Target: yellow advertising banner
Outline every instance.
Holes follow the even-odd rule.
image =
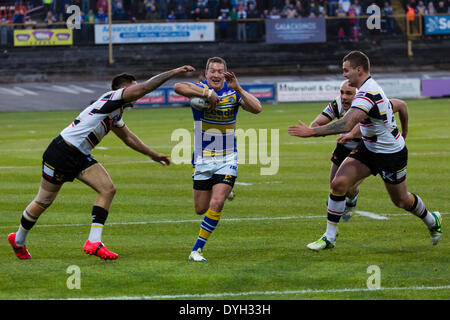
[[[46,46],[69,45],[73,45],[73,34],[71,29],[60,29],[34,29],[14,30],[14,46]]]

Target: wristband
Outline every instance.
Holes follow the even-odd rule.
[[[211,98],[213,91],[214,90],[210,89],[209,90],[207,97],[209,100]]]

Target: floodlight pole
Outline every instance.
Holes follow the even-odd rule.
[[[109,34],[109,65],[113,65],[114,63],[113,55],[112,38],[112,11],[111,0],[108,0],[108,16]]]

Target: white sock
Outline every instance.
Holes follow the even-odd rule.
[[[328,240],[333,242],[336,240],[336,236],[338,228],[338,224],[328,221],[327,222],[327,226],[325,234]]]
[[[101,242],[101,238],[103,229],[103,225],[98,223],[94,223],[92,224],[91,225],[90,233],[88,239],[88,240],[92,242]]]
[[[24,210],[23,214],[22,215],[21,223],[16,234],[15,241],[17,246],[24,246],[26,241],[26,238],[28,234],[29,230],[25,229],[24,225],[22,224],[27,225],[31,229],[32,226],[36,223],[37,219],[33,217],[32,217]]]

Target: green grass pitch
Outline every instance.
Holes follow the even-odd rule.
[[[450,137],[449,133],[450,99],[408,101],[410,121],[407,143],[409,154],[407,181],[409,190],[420,195],[429,209],[443,213],[443,236],[438,246],[432,246],[427,229],[419,219],[394,206],[391,202],[380,177],[369,177],[361,186],[357,209],[375,214],[375,218],[357,214],[348,223],[340,222],[336,249],[316,253],[308,250],[306,244],[317,239],[325,231],[330,157],[336,137],[302,139],[289,136],[286,128],[300,120],[309,124],[324,107],[324,103],[265,105],[261,114],[255,116],[240,109],[236,127],[244,129],[270,129],[279,129],[279,168],[275,175],[261,175],[261,168],[269,166],[260,161],[256,164],[240,163],[235,199],[226,203],[220,223],[205,247],[206,263],[194,263],[187,260],[198,233],[201,219],[193,210],[191,168],[188,163],[163,167],[127,147],[111,132],[92,154],[110,173],[117,190],[103,234],[103,240],[110,249],[119,254],[119,260],[106,262],[84,253],[82,247],[89,233],[90,213],[96,193],[78,181],[65,184],[55,202],[41,218],[28,236],[27,245],[33,257],[30,261],[18,261],[6,240],[8,233],[16,231],[22,211],[35,195],[41,177],[40,166],[42,153],[52,138],[74,119],[78,112],[48,112],[0,113],[0,299],[267,299],[271,300],[336,299],[450,299],[450,242],[447,229],[450,200]],[[124,119],[129,128],[155,150],[170,154],[177,142],[171,140],[171,134],[176,128],[193,129],[192,115],[188,108],[126,110]],[[67,283],[72,274],[66,272],[71,265],[80,269],[80,289],[69,289]],[[380,289],[369,290],[367,284],[373,274],[367,271],[370,266],[379,266]],[[268,154],[275,150],[268,145]]]

